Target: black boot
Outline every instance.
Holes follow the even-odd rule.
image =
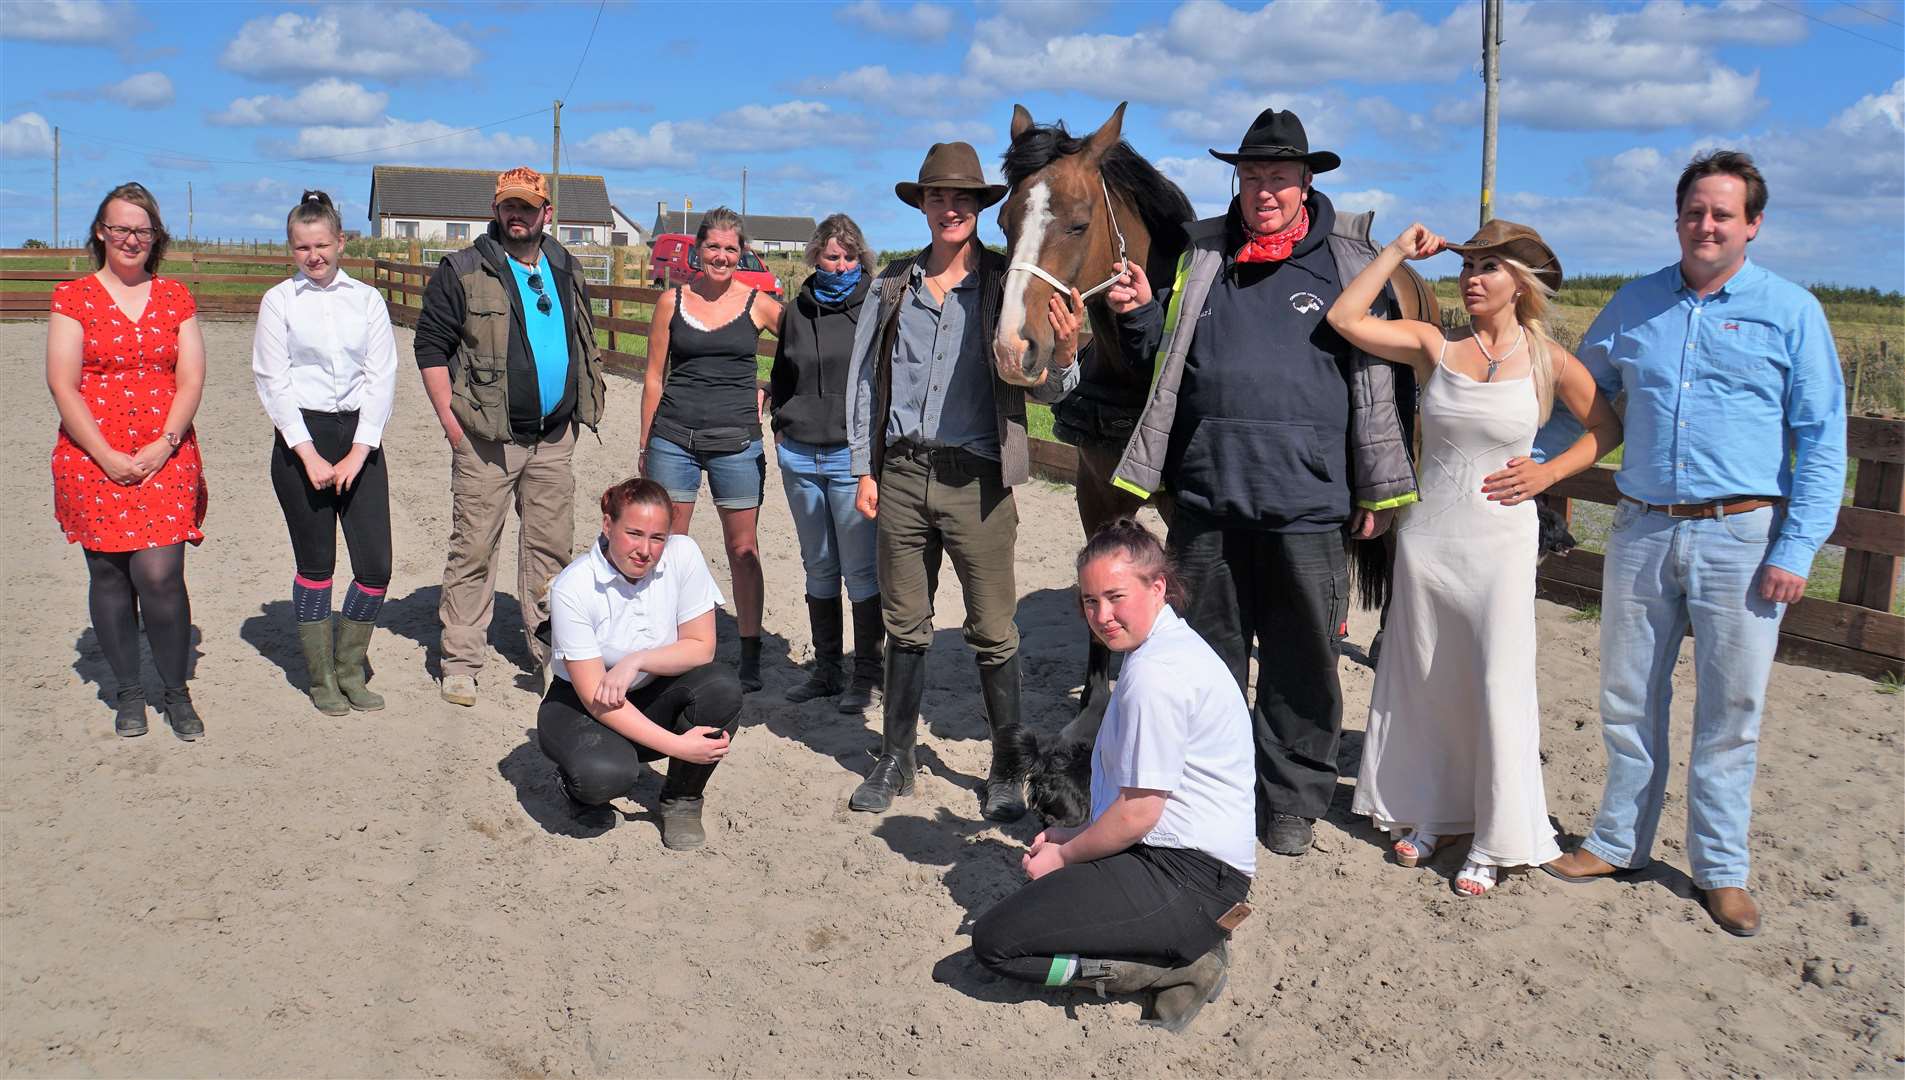
[[[983,815],[989,820],[1010,821],[1021,817],[1026,809],[1022,784],[1011,765],[1012,755],[1007,745],[1002,743],[1002,733],[1020,726],[1021,710],[1019,663],[1016,654],[1000,665],[979,667],[982,695],[992,738],[992,759],[983,791]]]
[[[594,832],[600,832],[612,829],[620,822],[621,814],[607,803],[588,803],[577,797],[567,774],[558,769],[559,784],[578,827]]]
[[[900,646],[889,639],[887,647],[881,753],[864,781],[850,797],[850,809],[883,814],[890,807],[896,795],[910,795],[913,791],[916,771],[915,750],[919,707],[922,695],[926,656],[925,650]]]
[[[818,697],[832,697],[846,688],[846,676],[842,667],[843,649],[843,624],[840,597],[822,599],[808,595],[806,599],[814,648],[813,668],[807,681],[788,690],[785,696],[789,702],[805,702]]]
[[[854,655],[851,681],[838,702],[838,712],[849,714],[861,713],[871,706],[874,692],[882,686],[884,675],[882,648],[885,638],[881,612],[881,596],[877,594],[851,604],[854,641]]]
[[[762,641],[758,634],[754,636],[741,636],[740,641],[740,662],[736,672],[744,692],[751,692],[761,690],[763,685],[760,673],[760,660]]]
[[[146,701],[143,686],[136,684],[128,687],[122,686],[116,692],[115,733],[122,737],[134,737],[143,735],[149,730],[145,713]]]
[[[187,689],[166,687],[163,692],[162,709],[169,724],[177,737],[184,741],[193,741],[204,735],[205,729],[202,720],[196,712]]]

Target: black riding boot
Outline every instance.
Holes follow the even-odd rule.
[[[866,778],[850,797],[850,809],[878,813],[887,811],[896,795],[909,795],[913,792],[916,768],[915,751],[919,708],[922,695],[926,650],[902,646],[889,639],[886,658],[882,742],[881,753]]]
[[[1019,727],[1021,722],[1021,697],[1019,664],[1016,654],[1000,665],[978,667],[984,704],[992,737],[992,757],[983,791],[983,816],[994,821],[1012,821],[1023,815],[1026,809],[1021,781],[1011,777],[1012,752],[1002,746],[1002,736],[1010,729]]]
[[[846,687],[846,678],[842,667],[843,651],[843,627],[841,601],[838,596],[822,599],[810,595],[806,598],[814,649],[813,668],[807,681],[788,690],[785,695],[786,700],[798,703],[821,697],[829,697],[840,693]]]
[[[880,594],[851,603],[854,641],[854,655],[851,680],[845,693],[840,697],[837,707],[840,712],[849,714],[860,713],[871,706],[874,692],[881,687],[884,675],[882,651],[885,635],[882,620]]]

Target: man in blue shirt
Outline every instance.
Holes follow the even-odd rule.
[[[1546,867],[1563,880],[1584,882],[1648,863],[1670,766],[1669,720],[1672,674],[1688,624],[1693,628],[1696,693],[1687,798],[1687,848],[1693,879],[1717,925],[1738,937],[1758,933],[1760,912],[1747,890],[1750,806],[1763,701],[1785,606],[1802,598],[1814,556],[1834,528],[1844,487],[1846,418],[1842,372],[1824,312],[1810,292],[1748,261],[1745,250],[1760,228],[1768,189],[1748,154],[1722,150],[1695,157],[1676,186],[1681,261],[1621,289],[1591,326],[1578,352],[1609,398],[1624,388],[1626,447],[1616,482],[1621,494],[1605,559],[1601,626],[1603,734],[1610,764],[1600,811],[1584,844]]]

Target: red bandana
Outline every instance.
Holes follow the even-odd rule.
[[[1284,230],[1273,234],[1252,236],[1239,251],[1235,261],[1239,263],[1281,262],[1291,255],[1295,245],[1307,235],[1310,223],[1306,206],[1300,206],[1299,214],[1295,222]]]

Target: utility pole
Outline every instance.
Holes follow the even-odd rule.
[[[55,126],[53,130],[54,140],[53,165],[52,169],[53,187],[52,216],[53,235],[51,241],[51,246],[57,248],[61,247],[59,216],[59,175],[61,142],[59,126]]]
[[[748,169],[744,166],[742,170],[741,183],[741,216],[744,223],[747,215],[747,203]]]
[[[1479,223],[1485,226],[1494,216],[1493,207],[1496,172],[1496,154],[1498,121],[1499,47],[1501,43],[1501,0],[1483,0],[1484,22],[1483,57],[1483,77],[1485,87],[1483,149]]]
[[[560,242],[560,233],[558,227],[559,217],[558,200],[560,168],[560,115],[563,102],[555,100],[553,104],[554,129],[553,134],[552,169],[550,179],[550,194],[549,203],[551,210],[550,230]]]
[[[195,237],[195,217],[193,183],[188,180],[188,241]]]

